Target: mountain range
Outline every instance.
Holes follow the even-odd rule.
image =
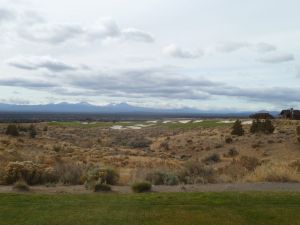
[[[12,104],[0,103],[0,112],[19,112],[54,113],[111,113],[115,114],[122,113],[128,113],[126,114],[135,113],[170,114],[212,114],[219,115],[226,114],[241,115],[245,116],[254,113],[250,111],[238,112],[231,110],[213,111],[215,110],[201,110],[193,108],[188,108],[188,107],[176,109],[163,109],[143,107],[134,106],[127,103],[111,104],[100,106],[93,105],[85,102],[77,103],[72,103],[62,102],[57,104],[31,105],[22,105]],[[278,115],[278,112],[269,112],[274,115]]]

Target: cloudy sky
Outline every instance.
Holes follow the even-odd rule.
[[[239,110],[280,109],[284,107],[300,107],[300,31],[299,27],[300,15],[299,11],[300,5],[299,0],[243,0],[126,0],[0,0],[0,102],[20,104],[38,104],[63,102],[88,102],[99,105],[114,103],[127,102],[134,105],[169,108],[188,106],[203,109],[230,109]]]

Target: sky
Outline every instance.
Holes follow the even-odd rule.
[[[138,106],[162,108],[173,108],[190,107],[206,110],[278,110],[291,107],[300,108],[300,15],[299,11],[300,5],[299,0],[248,0],[242,1],[236,0],[99,0],[0,0],[0,102],[15,104],[41,104],[65,102],[88,102],[96,105],[115,104],[123,102]]]

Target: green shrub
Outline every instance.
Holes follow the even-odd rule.
[[[206,183],[215,183],[216,181],[216,171],[210,166],[208,166],[200,162],[194,161],[186,163],[181,171],[179,171],[178,176],[180,181],[186,184]]]
[[[18,180],[20,181],[15,182],[13,188],[14,190],[19,191],[26,192],[30,190],[30,189],[26,182],[22,180]]]
[[[251,126],[250,131],[250,132],[254,134],[254,133],[258,133],[271,134],[274,132],[275,128],[272,123],[272,121],[267,119],[267,120],[262,121],[263,120],[258,120],[254,120]]]
[[[154,172],[152,173],[148,173],[146,176],[146,180],[154,185],[177,185],[179,182],[178,176],[177,176],[173,174],[160,172]]]
[[[109,185],[105,184],[95,184],[94,188],[94,192],[107,192],[111,191],[111,187]]]
[[[7,126],[6,130],[5,134],[6,132],[6,135],[14,136],[15,137],[19,136],[19,132],[17,126],[13,124],[11,124]]]
[[[133,192],[138,193],[147,192],[151,191],[152,187],[150,183],[146,182],[139,182],[141,183],[137,183],[133,184],[131,188],[132,188]]]
[[[39,184],[43,183],[43,170],[37,165],[30,161],[26,161],[22,162],[10,162],[5,168],[5,180],[6,184],[12,184],[20,180],[23,180],[30,185]]]
[[[242,126],[242,124],[240,120],[236,120],[232,128],[232,132],[231,133],[232,135],[243,136],[244,134],[244,130]]]

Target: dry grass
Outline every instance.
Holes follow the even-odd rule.
[[[256,182],[300,182],[300,174],[297,170],[297,169],[292,167],[285,163],[268,163],[260,166],[255,169],[255,171],[246,178],[247,181]]]

